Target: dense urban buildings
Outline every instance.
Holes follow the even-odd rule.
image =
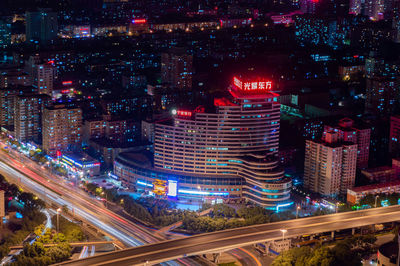
[[[362,209],[367,213],[388,212],[377,207],[400,204],[398,183],[400,176],[400,0],[276,0],[254,1],[188,0],[137,1],[131,0],[2,0],[0,6],[0,173],[7,170],[6,177],[14,177],[8,166],[19,171],[18,178],[31,173],[49,179],[43,190],[35,189],[41,184],[17,180],[26,190],[43,191],[50,187],[82,196],[69,202],[61,195],[56,203],[78,210],[75,215],[92,215],[93,211],[78,211],[86,200],[103,215],[97,224],[117,228],[121,225],[112,215],[111,201],[152,227],[160,227],[182,220],[182,228],[197,233],[213,230],[336,212]],[[290,247],[292,228],[281,228],[282,238],[258,247],[261,253],[282,252]],[[204,203],[221,204],[203,217],[179,209],[199,210]],[[127,223],[119,236],[132,245],[137,231]],[[5,192],[6,210],[15,197]],[[310,242],[304,237],[292,242],[301,245]],[[46,207],[53,206],[52,197],[47,197]],[[231,218],[224,212],[235,208]],[[214,215],[219,207],[224,214]],[[300,220],[285,223],[305,224]],[[358,255],[346,256],[361,261]],[[94,195],[89,198],[81,188]],[[186,265],[198,265],[190,261]]]

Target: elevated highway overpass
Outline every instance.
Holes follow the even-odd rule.
[[[314,234],[358,227],[382,223],[400,221],[400,206],[391,206],[365,210],[312,217],[251,226],[209,233],[201,234],[179,239],[165,241],[108,253],[95,256],[83,259],[61,263],[60,265],[71,265],[75,266],[94,265],[150,265],[188,256],[219,252],[258,243],[280,239],[283,237],[281,230],[286,230],[285,237],[295,237],[307,234]]]

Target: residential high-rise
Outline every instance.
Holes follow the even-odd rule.
[[[400,116],[396,115],[398,116],[391,116],[390,123],[390,127],[389,146],[389,150],[392,155],[398,157],[396,156],[400,156]]]
[[[333,131],[337,132],[339,135],[339,141],[349,142],[354,143],[358,145],[357,164],[357,168],[364,168],[368,167],[369,153],[371,130],[370,128],[362,127],[356,127],[353,120],[349,118],[344,118],[339,121],[338,125],[325,125],[324,130],[324,134]]]
[[[400,43],[400,0],[399,2],[398,0],[393,3],[392,21],[393,37],[393,41],[397,43]]]
[[[24,142],[30,140],[34,140],[36,141],[41,140],[42,126],[41,120],[42,116],[43,108],[49,105],[51,99],[49,96],[36,94],[37,95],[19,95],[14,98],[14,123],[15,137],[20,141]]]
[[[380,115],[384,115],[393,114],[396,106],[398,105],[400,98],[400,90],[397,79],[390,77],[372,77],[366,79],[366,92],[365,111],[374,114]]]
[[[271,92],[272,82],[264,80],[251,80],[239,78],[235,78],[230,88],[230,96],[214,99],[214,107],[209,110],[201,106],[192,109],[172,110],[173,119],[155,123],[154,144],[154,163],[147,158],[148,151],[139,152],[135,154],[120,154],[114,165],[114,170],[128,185],[136,187],[140,190],[154,188],[164,182],[174,186],[174,195],[182,199],[190,197],[199,198],[206,200],[228,199],[237,200],[243,199],[267,208],[276,209],[290,205],[290,197],[291,179],[284,176],[284,171],[279,165],[277,158],[279,143],[280,117],[280,105],[277,94]],[[207,199],[201,198],[207,195]]]
[[[354,186],[356,172],[357,152],[357,144],[346,142],[340,142],[338,132],[326,132],[324,140],[318,141],[306,140],[304,171],[304,185],[307,189],[325,196],[334,197],[341,195],[345,195],[348,189]]]
[[[56,38],[58,33],[57,13],[53,12],[49,9],[40,9],[37,11],[30,11],[26,12],[26,39],[28,42],[35,41],[42,43],[46,43]]]
[[[316,13],[318,8],[320,4],[319,1],[311,0],[300,0],[300,9],[303,13],[314,14]]]
[[[192,66],[193,56],[186,53],[185,49],[181,48],[171,48],[168,53],[162,53],[161,58],[161,68],[162,82],[166,83],[173,87],[181,89],[188,88],[192,88],[192,76],[193,68]]]
[[[82,139],[82,110],[79,108],[69,108],[62,105],[58,105],[56,106],[44,108],[42,123],[43,137],[42,136],[43,149],[49,154],[55,155],[58,151],[72,151],[81,147]]]
[[[385,0],[365,0],[364,6],[364,10],[363,14],[366,16],[370,17],[370,19],[376,20],[380,20],[384,19],[385,7]]]
[[[0,17],[0,48],[7,48],[11,43],[11,22],[9,18],[7,17]]]
[[[364,1],[360,0],[350,0],[350,3],[349,14],[357,15],[361,14],[362,10],[362,2]]]
[[[0,126],[13,127],[14,125],[14,108],[15,100],[14,100],[17,95],[29,94],[33,94],[36,93],[36,88],[29,86],[9,86],[11,87],[4,88],[0,88]]]
[[[51,64],[50,63],[46,63],[44,64],[40,64],[36,66],[37,70],[36,82],[33,84],[37,86],[39,94],[46,94],[50,96],[52,95],[56,68]]]

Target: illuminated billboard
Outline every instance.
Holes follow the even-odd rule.
[[[175,180],[168,180],[168,193],[167,195],[172,197],[176,197],[177,195],[177,181]]]
[[[164,196],[167,194],[167,182],[165,181],[156,179],[153,183],[153,191],[152,191],[155,195]]]
[[[233,81],[233,85],[238,89],[243,92],[267,92],[271,90],[272,88],[272,83],[273,82],[264,80],[252,81],[243,81],[236,77],[234,77]]]

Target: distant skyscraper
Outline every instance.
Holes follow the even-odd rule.
[[[371,129],[369,128],[356,127],[353,120],[348,118],[344,118],[339,121],[338,125],[333,126],[325,125],[324,134],[328,133],[333,131],[338,133],[338,137],[339,141],[342,141],[354,143],[358,145],[357,164],[357,168],[363,168],[368,167],[369,153],[370,141]]]
[[[0,48],[5,48],[11,44],[11,23],[8,17],[0,17]]]
[[[379,20],[384,19],[385,7],[385,0],[365,0],[364,6],[364,10],[363,14],[369,17],[374,20]]]
[[[392,116],[390,120],[390,128],[389,145],[389,149],[390,153],[394,156],[399,156],[400,154],[400,116]]]
[[[50,154],[55,154],[59,151],[74,150],[81,147],[82,137],[82,110],[79,108],[68,108],[63,105],[50,107],[44,109],[42,122],[43,134],[43,149]]]
[[[37,86],[39,94],[46,94],[51,96],[53,91],[53,86],[55,75],[56,68],[51,64],[47,63],[43,64],[36,65],[37,69],[37,75],[35,83],[33,83]]]
[[[393,41],[397,43],[400,43],[400,1],[398,0],[393,3],[393,12],[392,27],[394,32],[393,33]]]
[[[345,195],[348,189],[354,186],[356,172],[357,152],[357,144],[339,141],[339,134],[336,132],[326,132],[324,141],[319,141],[307,140],[306,144],[304,170],[304,184],[306,188],[325,196],[335,197],[339,195]]]
[[[321,1],[317,0],[300,0],[300,10],[304,13],[315,14],[320,3],[319,2]]]
[[[162,82],[167,83],[173,87],[181,89],[186,88],[192,88],[192,66],[193,56],[187,54],[183,48],[173,48],[167,53],[163,53],[161,56],[161,68]]]
[[[38,11],[30,12],[26,12],[26,39],[29,43],[29,41],[37,41],[42,43],[46,43],[51,40],[56,38],[58,33],[57,13],[53,12],[49,9],[39,9]]]
[[[14,111],[15,111],[14,119],[15,137],[20,141],[24,142],[30,140],[39,141],[41,136],[42,130],[42,125],[41,120],[42,116],[43,108],[48,105],[51,99],[48,95],[40,95],[32,95],[26,96],[20,95],[15,97]]]
[[[361,14],[362,10],[362,2],[364,1],[360,0],[350,0],[350,4],[349,13],[352,14],[357,15]]]
[[[393,114],[394,111],[399,101],[400,93],[397,79],[389,77],[374,77],[365,79],[367,80],[366,89],[366,94],[365,109],[367,113],[378,114],[378,115]]]
[[[20,86],[16,87],[0,88],[0,126],[11,127],[15,126],[14,125],[14,108],[15,100],[14,100],[17,95],[28,94],[36,93],[36,88],[28,86],[24,87],[25,86]]]

